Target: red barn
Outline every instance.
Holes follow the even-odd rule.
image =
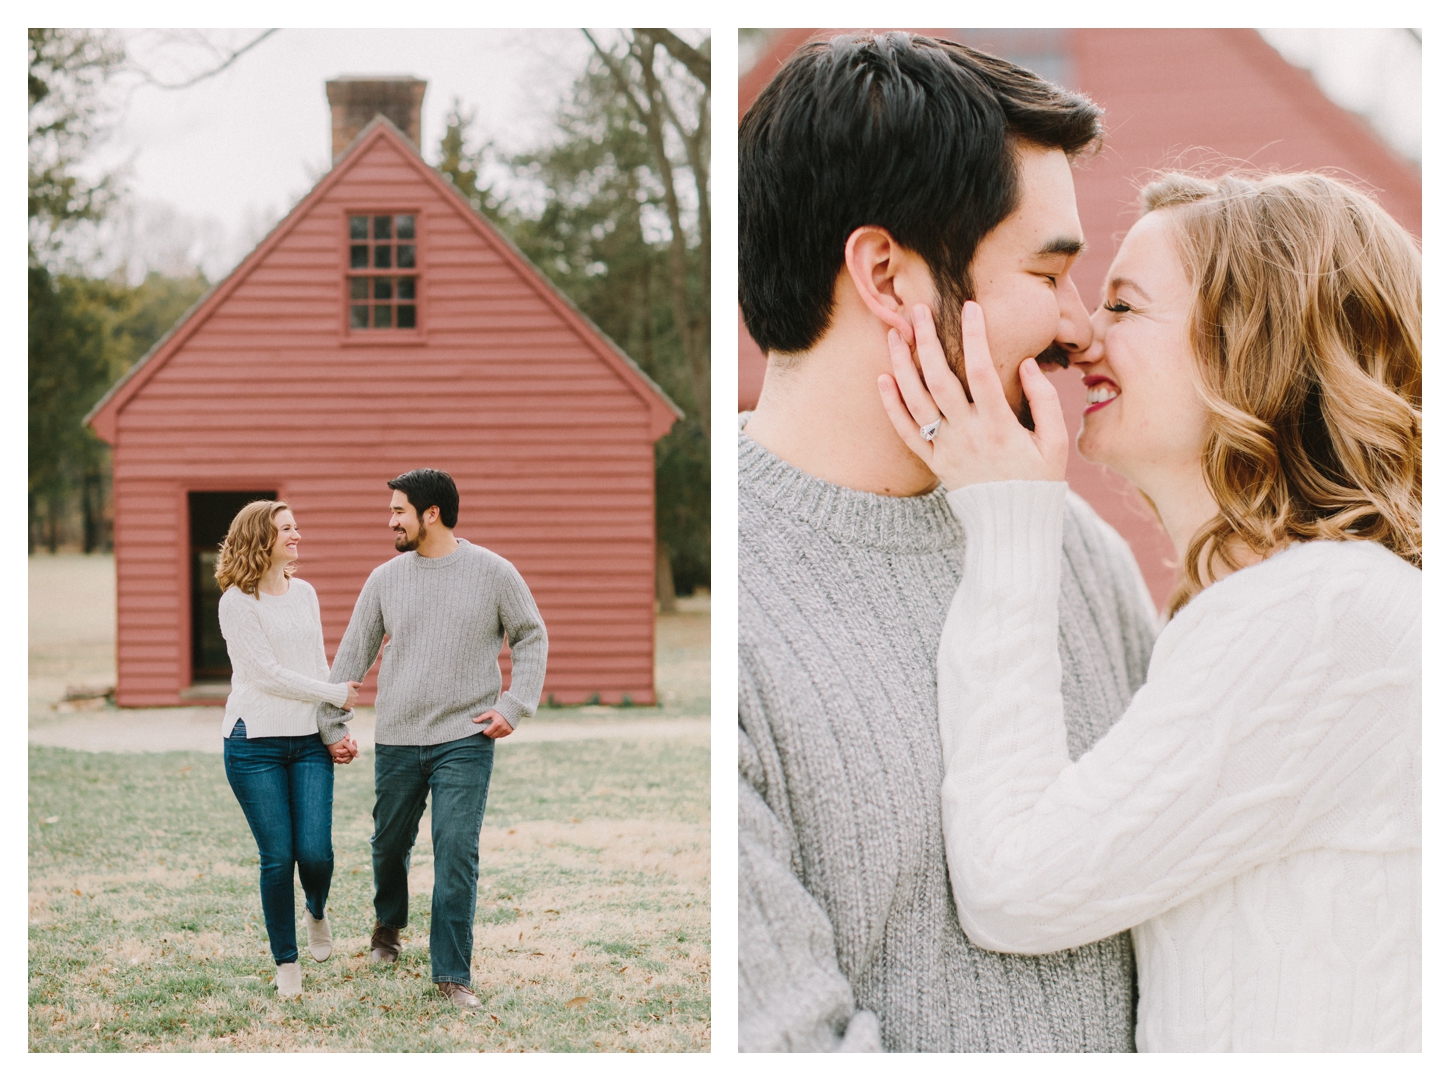
[[[1421,229],[1421,182],[1417,169],[1392,153],[1364,122],[1329,101],[1307,73],[1290,64],[1253,29],[1031,29],[927,30],[915,32],[958,40],[1027,67],[1047,79],[1087,95],[1104,108],[1107,137],[1101,154],[1077,166],[1076,185],[1079,211],[1089,247],[1073,274],[1086,302],[1094,304],[1117,242],[1137,217],[1136,187],[1152,170],[1179,164],[1243,163],[1262,169],[1327,171],[1371,185],[1387,211],[1416,236]],[[1122,479],[1071,453],[1068,480],[1131,544],[1157,603],[1163,605],[1171,589],[1173,548],[1147,507]],[[777,31],[738,86],[740,117],[791,53],[806,41],[848,31],[804,29]],[[753,408],[764,376],[765,359],[739,321],[739,408]],[[1053,375],[1073,434],[1086,399],[1078,375],[1058,372]]]
[[[419,156],[423,82],[409,77],[329,81],[334,167],[250,255],[112,388],[87,421],[113,447],[118,629],[118,704],[128,707],[220,701],[230,672],[216,617],[215,552],[234,511],[251,498],[274,495],[293,505],[303,537],[302,573],[318,590],[328,654],[335,650],[367,573],[395,554],[387,525],[388,479],[421,465],[449,471],[461,490],[458,533],[511,559],[530,586],[549,629],[551,649],[545,695],[554,702],[654,703],[654,444],[681,414],[659,388]]]

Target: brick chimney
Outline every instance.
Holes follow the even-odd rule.
[[[404,133],[416,147],[421,147],[421,108],[427,82],[411,76],[342,76],[326,82],[326,96],[331,108],[332,124],[332,155],[334,163],[364,128],[380,113]]]

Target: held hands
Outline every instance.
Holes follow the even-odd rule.
[[[341,740],[326,746],[335,764],[347,764],[358,756],[358,748],[356,742],[349,736],[344,736]]]
[[[327,744],[327,748],[335,764],[347,764],[356,758],[359,752],[356,742],[349,736],[345,736],[333,744]],[[342,709],[351,711],[357,703],[358,691],[361,686],[360,681],[347,681],[348,692]]]
[[[969,300],[962,310],[962,339],[967,386],[965,390],[946,362],[928,307],[917,304],[911,312],[921,373],[912,362],[911,349],[896,330],[887,331],[894,376],[883,374],[877,380],[883,403],[898,435],[951,490],[973,484],[1010,480],[1064,480],[1066,475],[1067,435],[1056,392],[1033,358],[1021,362],[1019,376],[1037,431],[1029,432],[1019,421],[1008,402],[989,353],[981,307]],[[940,418],[941,422],[931,442],[921,437],[920,429]]]
[[[482,734],[493,739],[501,739],[512,733],[513,729],[512,725],[500,714],[495,710],[491,709],[472,719],[473,724],[486,724]]]

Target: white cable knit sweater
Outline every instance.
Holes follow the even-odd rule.
[[[1140,1051],[1419,1050],[1420,1044],[1420,572],[1376,543],[1302,543],[1206,588],[1175,616],[1155,645],[1146,681],[1120,720],[1076,763],[1068,757],[1059,686],[1057,599],[1065,483],[1009,482],[969,486],[948,495],[968,537],[964,574],[945,623],[938,663],[939,706],[944,755],[943,822],[953,889],[962,926],[974,945],[1022,954],[1062,950],[1132,927],[1139,972],[1137,1046]]]
[[[223,738],[228,738],[237,719],[245,721],[248,738],[308,735],[318,733],[317,704],[323,700],[341,708],[349,692],[345,682],[329,682],[318,600],[310,583],[292,577],[287,592],[277,597],[263,593],[254,598],[232,585],[219,601],[219,620],[233,669],[230,692],[223,715]]]

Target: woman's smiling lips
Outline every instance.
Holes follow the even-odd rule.
[[[1084,414],[1096,411],[1104,407],[1116,398],[1120,392],[1119,388],[1110,380],[1103,376],[1088,376],[1083,379],[1087,392],[1087,400],[1088,404]]]

